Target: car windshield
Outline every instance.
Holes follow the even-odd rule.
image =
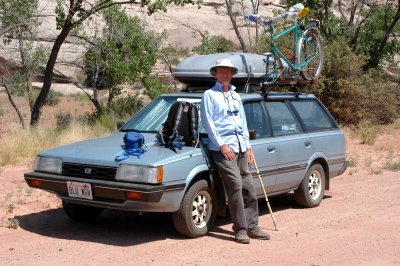
[[[129,131],[146,132],[153,133],[158,132],[161,128],[163,123],[166,121],[170,107],[177,101],[187,101],[195,103],[200,110],[200,98],[193,98],[173,96],[160,96],[154,100],[139,112],[121,128],[121,131]],[[199,129],[201,132],[201,123],[199,120]]]

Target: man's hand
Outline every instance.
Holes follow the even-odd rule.
[[[220,147],[220,151],[225,158],[226,160],[230,161],[234,161],[236,159],[235,155],[233,151],[228,145],[225,144]]]
[[[246,156],[248,160],[248,165],[250,165],[254,163],[254,155],[251,148],[248,148],[246,151]]]

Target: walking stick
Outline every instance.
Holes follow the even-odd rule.
[[[255,156],[254,158],[254,162],[257,174],[263,190],[266,202],[270,213],[273,221],[274,227],[275,225],[275,230],[278,231],[274,216],[269,202],[265,188],[259,172],[259,170],[256,161]]]

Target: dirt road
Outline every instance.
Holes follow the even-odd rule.
[[[331,189],[319,207],[311,209],[297,208],[291,194],[271,198],[271,204],[274,211],[279,231],[275,231],[264,201],[259,202],[261,216],[260,225],[269,230],[273,238],[269,241],[252,240],[250,245],[241,245],[232,241],[231,224],[229,218],[218,218],[216,226],[208,236],[197,239],[186,239],[176,235],[169,215],[141,215],[109,211],[105,212],[96,224],[77,224],[68,220],[60,206],[60,201],[50,194],[37,190],[28,189],[23,180],[23,173],[28,169],[21,167],[7,167],[1,169],[0,180],[1,217],[0,238],[0,260],[2,265],[123,265],[144,265],[148,264],[165,265],[313,265],[400,265],[400,177],[398,172],[384,171],[376,175],[362,170],[352,174],[347,173],[331,180]],[[18,229],[7,228],[19,222]]]

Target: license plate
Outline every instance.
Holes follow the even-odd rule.
[[[88,199],[92,200],[93,198],[92,190],[91,188],[91,184],[78,182],[67,181],[67,185],[68,191],[69,196],[72,197]]]

